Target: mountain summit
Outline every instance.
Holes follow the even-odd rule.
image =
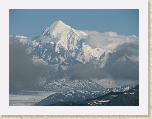
[[[66,31],[68,31],[72,28],[71,27],[67,25],[60,20],[59,21],[55,21],[52,25],[49,26],[51,27],[47,27],[43,32],[42,35],[45,36],[49,36],[53,38],[54,37],[56,37],[60,34]]]

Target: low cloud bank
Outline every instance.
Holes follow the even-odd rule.
[[[20,44],[18,44],[14,42],[10,42],[9,45],[9,81],[10,93],[20,89],[25,90],[34,90],[36,86],[40,83],[40,77],[47,74],[48,72],[52,70],[51,67],[44,65],[40,63],[34,63],[29,57],[26,51],[25,47],[24,47]]]

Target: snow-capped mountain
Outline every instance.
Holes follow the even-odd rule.
[[[117,33],[113,32],[100,33],[95,31],[88,31],[76,30],[59,20],[55,22],[44,30],[40,36],[38,37],[29,38],[25,36],[20,36],[18,35],[14,36],[10,35],[10,43],[17,42],[15,43],[21,44],[26,47],[27,52],[30,57],[35,64],[40,63],[44,65],[51,66],[53,67],[53,73],[50,69],[48,74],[38,78],[40,82],[38,83],[41,88],[37,88],[48,91],[51,90],[57,92],[64,92],[68,90],[84,90],[88,91],[97,90],[101,90],[108,87],[117,86],[114,80],[117,79],[123,79],[119,83],[124,82],[123,80],[127,79],[131,80],[133,79],[138,82],[139,55],[138,51],[138,37],[134,36],[126,36],[118,35]],[[129,81],[127,84],[131,84]]]
[[[30,53],[31,57],[35,58],[42,59],[49,64],[57,64],[59,69],[63,69],[63,70],[70,66],[74,64],[84,64],[87,62],[91,62],[89,61],[96,63],[100,68],[104,67],[105,63],[109,56],[110,53],[110,55],[114,52],[100,47],[95,47],[95,48],[87,44],[89,40],[86,38],[90,37],[91,32],[92,33],[94,37],[94,32],[92,32],[76,30],[67,25],[61,21],[60,20],[55,22],[44,30],[41,36],[36,39],[31,40],[24,36],[20,36],[18,35],[14,37],[19,40],[17,41],[27,46],[29,46],[30,50]],[[129,56],[123,55],[116,60],[126,60],[126,58],[131,59],[129,60],[138,61],[138,57],[134,55]],[[113,38],[111,37],[116,37],[117,34],[113,33],[114,32],[109,32],[108,37]],[[128,38],[127,40],[124,42],[127,42]]]
[[[108,54],[112,52],[106,50],[99,47],[95,48],[93,48],[85,43],[85,39],[84,39],[88,34],[83,31],[77,30],[76,30],[65,24],[61,21],[56,21],[49,27],[45,29],[40,37],[31,41],[26,37],[22,36],[16,36],[16,38],[20,40],[18,42],[24,43],[22,44],[30,46],[31,50],[30,55],[35,58],[42,59],[49,64],[57,64],[59,69],[65,69],[69,66],[73,65],[74,64],[84,64],[87,62],[94,61],[97,63],[96,61],[100,61],[98,63],[100,67],[103,67],[105,63],[105,61],[108,57]]]

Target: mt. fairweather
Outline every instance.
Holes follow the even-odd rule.
[[[26,48],[28,55],[34,64],[40,64],[48,68],[47,72],[46,72],[38,77],[36,77],[37,81],[35,85],[35,89],[42,90],[60,92],[65,92],[69,90],[76,90],[93,91],[102,90],[105,88],[111,88],[119,86],[128,85],[133,85],[138,84],[139,72],[138,70],[139,66],[139,60],[138,39],[135,35],[129,36],[119,35],[114,32],[108,32],[102,33],[95,31],[80,30],[76,30],[59,20],[55,22],[44,30],[40,36],[31,38],[24,36],[17,35],[15,36],[10,35],[10,45],[14,43],[22,45]]]

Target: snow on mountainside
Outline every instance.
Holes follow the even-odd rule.
[[[92,90],[98,91],[103,89],[103,87],[97,83],[91,80],[87,79],[80,80],[76,80],[72,81],[68,80],[68,77],[63,79],[62,78],[57,80],[52,80],[45,85],[44,88],[44,89],[50,91],[48,90],[59,92],[67,92],[65,91],[73,89],[78,90],[83,90],[94,91]]]
[[[75,90],[69,90],[64,93],[56,93],[49,96],[41,100],[40,102],[36,103],[36,106],[41,106],[53,104],[59,102],[70,101],[74,101],[74,102],[78,101],[82,101],[88,99],[97,98],[95,97],[101,96],[107,94],[111,92],[123,92],[133,88],[134,87],[136,86],[127,85],[125,86],[121,86],[113,88],[108,88],[103,90],[97,91],[91,91]]]

